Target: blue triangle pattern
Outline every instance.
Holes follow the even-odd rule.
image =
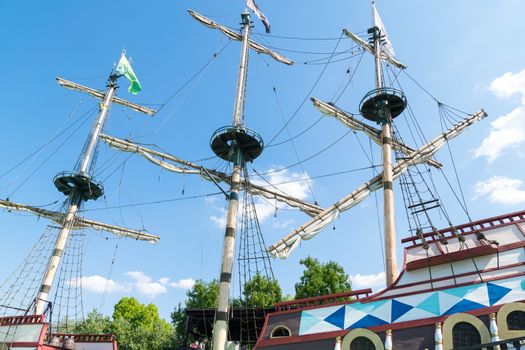
[[[349,327],[352,328],[363,328],[375,326],[388,324],[389,323],[377,317],[371,315],[367,315],[356,322]]]
[[[345,311],[345,307],[343,306],[336,311],[330,315],[325,318],[324,321],[329,323],[341,329],[344,329]]]
[[[300,325],[300,334],[302,334],[308,330],[322,321],[319,317],[310,314],[306,312],[302,312],[301,316]]]
[[[402,303],[394,299],[393,301],[392,299],[391,312],[391,322],[393,322],[405,314],[413,308],[413,306]]]
[[[440,315],[439,293],[435,292],[416,306],[419,309],[426,311],[435,315]]]
[[[504,287],[491,283],[487,283],[488,297],[489,295],[490,306],[492,306],[511,291],[511,289]]]
[[[472,310],[482,308],[486,308],[486,306],[466,299],[464,299],[459,302],[452,307],[447,311],[443,314],[445,315]]]
[[[443,290],[442,292],[448,294],[453,295],[457,297],[462,298],[469,292],[479,287],[479,285],[473,285],[475,286],[470,285],[468,286],[458,287],[451,289],[447,290]]]

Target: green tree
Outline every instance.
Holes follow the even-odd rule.
[[[248,306],[254,306],[265,307],[270,306],[282,300],[282,291],[280,285],[276,280],[263,276],[258,272],[253,278],[244,285],[244,294],[247,307]]]
[[[219,286],[219,281],[215,279],[207,283],[202,280],[197,280],[191,289],[186,292],[187,299],[185,303],[185,308],[212,308],[217,306]]]
[[[90,311],[85,319],[76,325],[75,330],[76,333],[87,334],[108,334],[112,332],[112,323],[111,318],[100,313],[97,309],[92,309],[94,310]]]
[[[300,264],[305,266],[305,268],[299,282],[295,284],[296,299],[350,291],[351,289],[351,285],[348,274],[346,274],[342,266],[335,262],[331,261],[324,264],[320,263],[319,260],[311,257],[306,257],[308,258],[300,260]]]
[[[152,304],[145,305],[140,303],[134,298],[124,297],[115,306],[113,314],[112,330],[116,337],[119,344],[119,349],[124,350],[136,350],[143,349],[160,350],[173,345],[174,337],[174,332],[171,324],[160,318],[157,307]]]

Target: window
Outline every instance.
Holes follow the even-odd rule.
[[[351,341],[350,350],[375,350],[375,347],[372,341],[368,338],[363,336],[360,336]]]
[[[481,344],[481,338],[480,334],[476,328],[472,324],[465,322],[459,322],[454,325],[453,330],[453,346],[454,348],[458,347]]]
[[[517,310],[519,311],[514,311],[508,314],[507,317],[507,322],[508,330],[525,330],[525,311],[521,311]]]
[[[270,337],[271,338],[289,337],[291,334],[290,330],[287,327],[283,326],[276,326],[272,331]]]

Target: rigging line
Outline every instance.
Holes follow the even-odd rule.
[[[30,178],[48,162],[52,157],[56,155],[57,151],[66,143],[70,140],[75,133],[89,120],[89,118],[85,118],[85,120],[75,129],[73,131],[63,142],[59,144],[51,154],[29,175],[24,179],[21,184],[16,187],[9,195],[8,197],[12,197],[12,195],[16,193]]]
[[[379,238],[381,249],[381,254],[383,262],[383,266],[386,266],[386,262],[385,253],[383,242],[384,238],[383,237],[380,215],[379,205],[377,191],[374,191],[374,195],[376,208],[376,217],[377,221]],[[371,157],[371,160],[374,161],[372,145],[372,141],[369,137],[369,145]],[[372,171],[374,175],[375,176],[377,172],[378,171]],[[371,169],[375,170],[374,168]]]
[[[154,135],[166,124],[166,122],[170,120],[173,115],[185,101],[191,93],[197,84],[204,76],[210,65],[215,59],[218,55],[220,53],[233,41],[229,40],[218,53],[214,55],[210,61],[198,72],[198,76],[194,81],[193,77],[187,82],[193,81],[192,85],[186,93],[182,98],[180,102],[173,108],[155,130]],[[177,92],[181,91],[187,84],[184,84]],[[176,95],[174,93],[170,99]]]
[[[118,246],[118,242],[115,246],[115,248],[110,266],[109,270],[107,275],[106,282],[101,300],[100,304],[99,305],[99,310],[102,310],[103,307],[105,302],[106,297],[109,291],[110,281],[113,270],[115,263]]]
[[[323,37],[315,38],[303,37],[283,36],[254,32],[254,36],[269,37],[273,38],[286,39],[294,40],[307,41],[332,41],[341,40],[341,38],[335,37]]]
[[[419,87],[430,97],[436,101],[438,104],[439,102],[439,100],[435,97],[419,83],[409,74],[405,71],[407,70],[402,70],[403,73]]]
[[[319,52],[307,51],[295,50],[283,48],[272,46],[272,50],[273,49],[277,51],[283,51],[288,52],[305,54],[316,55],[325,55],[336,56],[348,53],[352,53],[353,55],[352,49],[347,49],[343,51],[333,52]]]
[[[470,113],[463,111],[454,107],[453,107],[441,102],[441,106],[442,105],[448,108],[461,113],[467,115],[471,114]]]
[[[306,158],[301,161],[284,167],[276,170],[263,173],[263,175],[265,175],[282,171],[296,166],[312,159],[323,153],[335,145],[339,142],[351,132],[353,130],[349,130],[346,132],[341,136],[333,142],[323,149],[316,153]]]
[[[311,94],[319,82],[321,78],[324,74],[328,66],[328,62],[327,64],[325,64],[319,75],[311,88],[308,92],[303,100],[290,118],[285,124],[270,141],[267,146],[267,147],[271,145],[273,142],[282,132],[290,123],[295,117],[298,113],[299,111],[308,99],[308,98]],[[342,32],[340,38],[334,48],[333,52],[336,52],[335,51],[339,45],[340,41],[344,34]]]
[[[194,79],[210,65],[216,58],[231,42],[231,40],[228,40],[223,47],[219,50],[214,52],[212,56],[208,62],[207,62],[194,74],[178,89],[170,96],[168,98],[165,102],[161,104],[161,107],[157,110],[157,114],[179,93]]]
[[[350,53],[351,55],[344,58],[345,59],[349,59],[357,56],[360,55],[365,52],[365,51],[358,48],[352,48],[336,54],[332,56],[328,56],[308,61],[300,62],[301,63],[305,64],[318,63],[324,60],[347,53]],[[337,62],[341,61],[341,59],[337,60],[339,61],[333,61],[334,63]],[[356,52],[353,51],[355,50]]]
[[[299,137],[307,132],[311,129],[323,119],[323,117],[322,115],[309,126],[297,134],[286,140],[280,142],[274,143],[271,145],[266,146],[266,148],[268,148],[278,146],[284,144],[293,140]]]
[[[117,206],[103,207],[98,208],[84,209],[80,210],[80,212],[88,212],[105,210],[110,209],[115,209],[127,207],[138,206],[143,206],[157,204],[161,204],[171,202],[175,202],[185,200],[195,199],[209,197],[218,195],[222,195],[222,192],[215,192],[202,195],[197,195],[186,197],[181,197],[169,199],[154,201],[145,202],[130,204],[126,204]]]
[[[460,192],[461,198],[463,201],[463,205],[468,214],[468,207],[465,198],[461,183],[457,169],[455,161],[451,148],[450,144],[448,139],[445,139],[446,143],[449,154],[452,164],[457,184]],[[441,131],[444,132],[444,130]],[[441,114],[441,109],[440,112]]]
[[[268,63],[265,65],[268,69],[269,75],[272,82],[274,95],[276,99],[279,111],[281,116],[284,121],[285,119],[283,109],[278,96],[275,85],[275,82]],[[317,199],[313,191],[312,187],[304,169],[301,163],[299,165],[305,179],[307,185],[311,195],[315,203],[317,203]],[[291,142],[292,147],[297,160],[300,162],[300,157],[294,142],[293,142],[290,131],[288,127],[286,127],[286,131]]]
[[[352,74],[344,87],[335,99],[334,103],[335,102],[336,102],[341,98],[343,94],[346,90],[353,79],[361,63],[364,56],[364,50],[359,57],[358,61],[354,69],[353,68]]]
[[[13,171],[42,150],[55,140],[62,135],[77,123],[94,111],[98,106],[96,103],[93,107],[82,115],[76,120],[68,126],[66,127],[61,131],[60,131],[45,144],[40,147],[21,161],[14,166],[12,168],[0,175],[0,178],[2,178]]]
[[[300,63],[303,63],[305,65],[322,65],[327,64],[325,65],[331,64],[347,61],[357,56],[357,54],[355,55],[353,55],[335,60],[331,60],[330,58],[323,58],[316,61],[316,60],[310,61],[306,61]],[[320,62],[325,59],[329,59],[328,60],[327,62]]]

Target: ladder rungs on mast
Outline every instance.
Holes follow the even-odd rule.
[[[303,239],[306,240],[313,237],[337,218],[340,212],[345,211],[356,205],[366,198],[370,193],[381,188],[382,183],[383,173],[381,173],[326,209],[311,220],[277,242],[268,248],[269,253],[275,256],[283,259],[289,256],[298,246]],[[463,131],[471,125],[485,118],[487,115],[482,109],[454,125],[449,129],[419,149],[409,154],[408,159],[393,164],[393,179],[398,177],[411,166],[425,162],[431,157],[449,140],[459,135]]]
[[[66,88],[70,89],[84,92],[92,96],[102,100],[106,94],[104,92],[93,89],[67,80],[59,77],[56,77],[58,84]],[[130,102],[115,96],[112,101],[113,102],[127,107],[138,112],[146,114],[153,117],[156,113],[156,111],[152,109]]]
[[[233,40],[241,41],[243,36],[239,33],[204,16],[190,9],[188,9],[189,14],[195,19],[199,22],[210,28],[214,29],[218,29],[222,32],[228,37]],[[266,54],[270,56],[274,59],[282,63],[289,65],[293,65],[295,63],[293,61],[274,51],[250,39],[249,44],[250,48],[259,53]]]
[[[213,176],[215,180],[230,184],[231,178],[227,174],[214,170],[208,169],[188,161],[179,158],[170,154],[163,153],[140,146],[129,141],[120,139],[109,135],[101,134],[101,139],[109,145],[121,151],[138,153],[151,162],[168,170],[177,173],[198,174],[207,180],[211,180],[209,175]],[[240,186],[254,195],[259,195],[269,199],[274,199],[285,203],[300,210],[313,217],[323,211],[323,207],[295,198],[277,190],[270,190],[266,188],[252,183],[243,179]],[[180,167],[166,162],[165,159],[186,166]]]
[[[322,113],[334,117],[348,127],[354,130],[363,132],[368,136],[377,144],[382,146],[381,131],[358,120],[351,114],[330,103],[324,102],[313,97],[310,98],[316,108]],[[406,154],[409,154],[415,151],[414,149],[401,143],[396,139],[392,139],[392,147]],[[428,159],[426,163],[437,168],[441,168],[442,164],[432,159]]]
[[[76,230],[81,229],[86,229],[91,228],[100,231],[105,231],[113,234],[119,236],[152,243],[157,243],[160,237],[146,232],[125,228],[109,224],[99,222],[81,217],[76,217],[74,229]],[[10,210],[23,211],[29,212],[38,216],[47,218],[53,220],[59,224],[63,223],[65,217],[64,213],[47,210],[40,208],[13,202],[6,200],[0,200],[0,207]]]

